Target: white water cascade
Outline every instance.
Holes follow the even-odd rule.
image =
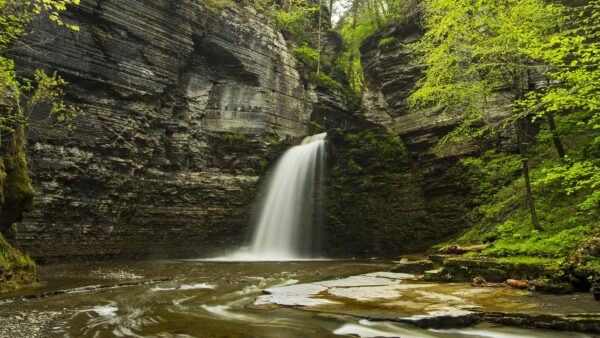
[[[292,147],[284,153],[275,166],[264,190],[262,195],[250,247],[227,258],[234,260],[269,261],[301,260],[315,258],[314,253],[318,240],[318,233],[313,229],[318,220],[320,213],[318,201],[324,175],[325,153],[325,141],[326,133],[306,137],[300,145]]]

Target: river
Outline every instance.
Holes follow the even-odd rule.
[[[52,314],[50,321],[39,324],[26,324],[13,330],[22,330],[23,336],[34,329],[42,336],[71,337],[321,337],[338,336],[464,337],[591,337],[584,334],[516,328],[487,324],[458,329],[425,329],[392,320],[383,320],[392,314],[405,316],[421,315],[433,307],[472,303],[470,307],[493,306],[495,311],[503,306],[528,308],[522,301],[511,300],[516,294],[481,291],[471,293],[470,286],[458,284],[447,285],[397,279],[384,273],[372,274],[378,271],[387,271],[391,265],[387,262],[367,261],[260,262],[214,262],[198,260],[149,260],[94,263],[75,263],[41,266],[39,270],[42,282],[14,293],[0,295],[0,311],[10,323],[34,313]],[[280,295],[296,300],[297,294],[289,296],[289,287],[308,288],[316,286],[318,292],[308,296],[310,301],[326,301],[308,306],[287,306],[275,304],[263,290],[285,290]],[[384,293],[392,290],[406,290],[405,299],[399,295],[390,298]],[[368,290],[371,300],[360,294]],[[330,287],[325,293],[322,284]]]

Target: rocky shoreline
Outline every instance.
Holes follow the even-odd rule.
[[[0,337],[27,337],[32,338],[54,336],[60,328],[58,324],[70,317],[71,313],[67,308],[61,312],[40,310],[22,311],[11,311],[0,308]]]

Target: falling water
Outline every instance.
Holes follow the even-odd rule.
[[[315,195],[322,176],[325,153],[324,149],[326,133],[323,133],[305,138],[301,145],[293,147],[286,152],[276,165],[273,174],[268,184],[255,230],[250,250],[252,255],[270,259],[293,259],[310,258],[314,237],[313,229],[315,214],[319,213],[315,206]]]
[[[302,143],[287,150],[278,161],[264,189],[260,203],[250,247],[225,258],[231,260],[274,261],[312,259],[318,247],[318,232],[314,229],[319,222],[321,212],[318,201],[320,197],[325,163],[325,141],[326,133],[305,137]]]

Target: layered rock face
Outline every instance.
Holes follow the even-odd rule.
[[[31,178],[36,191],[36,209],[25,215],[14,240],[17,245],[38,257],[118,255],[157,256],[204,255],[242,243],[246,232],[248,213],[256,183],[265,166],[265,152],[270,140],[296,138],[306,135],[313,103],[294,66],[294,60],[281,34],[268,25],[268,20],[250,8],[208,8],[193,0],[176,1],[82,0],[80,5],[68,10],[64,20],[81,28],[78,33],[42,20],[34,23],[35,34],[26,37],[32,48],[16,52],[17,70],[26,74],[37,68],[54,69],[69,82],[66,100],[83,108],[86,114],[76,119],[74,132],[52,126],[42,108],[32,116],[27,152]]]
[[[469,227],[469,220],[465,217],[473,206],[471,190],[464,183],[465,178],[459,159],[465,156],[474,155],[493,147],[511,151],[516,150],[514,132],[508,130],[483,143],[472,143],[446,148],[441,151],[431,150],[441,138],[456,127],[460,120],[460,111],[444,113],[434,109],[416,110],[409,106],[408,99],[423,74],[423,66],[418,64],[409,45],[419,40],[424,33],[417,16],[404,23],[390,27],[367,39],[361,47],[363,71],[369,90],[364,96],[362,110],[363,116],[370,121],[380,125],[393,134],[400,136],[406,147],[412,175],[407,176],[405,184],[391,195],[406,211],[395,216],[399,225],[398,231],[405,234],[404,239],[396,245],[397,249],[410,251],[423,250]],[[503,119],[511,113],[509,93],[497,92],[488,102],[486,122],[494,123]]]
[[[368,38],[361,47],[362,56],[361,60],[369,92],[365,95],[362,110],[366,118],[384,126],[390,132],[401,135],[409,150],[431,159],[435,158],[445,161],[449,158],[475,154],[483,149],[493,146],[507,150],[516,149],[513,131],[507,130],[486,143],[469,143],[435,153],[431,150],[439,140],[459,124],[461,112],[457,110],[443,113],[440,109],[414,109],[409,106],[408,99],[414,90],[418,81],[422,78],[424,68],[414,56],[410,44],[417,42],[424,33],[417,16],[402,24],[390,27]],[[510,115],[511,111],[512,95],[509,91],[498,91],[488,99],[485,110],[487,123],[494,124]],[[531,81],[531,86],[538,86],[539,79],[534,77]]]

